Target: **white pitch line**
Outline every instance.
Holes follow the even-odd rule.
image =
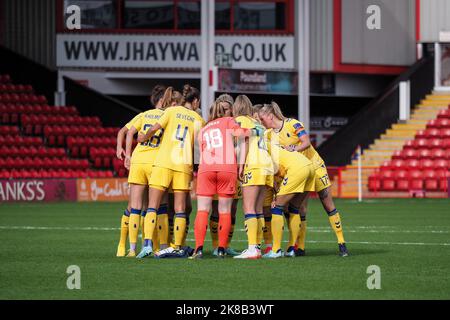
[[[57,230],[78,231],[115,231],[120,230],[120,228],[102,227],[63,227],[37,226],[0,226],[0,229],[9,230]]]
[[[80,231],[117,231],[121,228],[101,227],[59,227],[37,226],[0,226],[0,229],[7,230],[57,230]],[[354,241],[349,241],[348,244],[355,244],[378,245],[399,245],[422,246],[450,246],[450,243],[434,243],[412,242],[386,242]],[[334,241],[326,241],[308,240],[309,243],[337,243]],[[233,239],[232,242],[247,242],[247,240],[243,239]],[[193,239],[188,239],[188,241],[196,241]],[[207,241],[212,241],[209,239],[204,239]],[[189,231],[192,233],[192,230]]]
[[[117,227],[73,227],[51,226],[1,226],[0,224],[0,229],[7,230],[54,230],[77,231],[116,231],[121,229]],[[412,233],[435,234],[446,234],[450,233],[450,231],[444,230],[371,230],[366,227],[359,227],[363,230],[355,230],[352,228],[346,228],[344,232],[349,233]],[[317,233],[332,233],[331,227],[310,227],[306,229],[308,232]],[[235,232],[245,232],[245,229],[236,229]],[[192,226],[188,233],[193,233]]]
[[[416,246],[450,246],[450,243],[426,243],[418,242],[420,243],[400,242],[376,242],[354,241],[349,241],[345,243],[348,244],[356,244],[377,245],[395,245]],[[335,243],[336,245],[336,241],[325,241],[309,240],[306,242],[311,243]],[[247,240],[243,239],[233,239],[232,242],[247,242]],[[187,241],[195,241],[195,239],[187,239]],[[210,239],[205,239],[205,241],[213,241]],[[284,242],[285,244],[289,241],[285,240]]]

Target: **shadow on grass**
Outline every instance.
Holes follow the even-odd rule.
[[[362,256],[378,254],[386,254],[392,251],[388,250],[382,249],[363,249],[359,248],[353,249],[350,247],[348,248],[350,256],[348,257],[357,256]],[[306,250],[306,256],[304,257],[299,257],[302,258],[312,257],[325,256],[339,256],[339,253],[337,249],[329,248],[325,249],[316,249]]]

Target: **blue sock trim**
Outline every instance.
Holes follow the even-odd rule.
[[[142,210],[141,215],[141,216],[145,218],[145,217],[147,213],[147,211],[146,210]]]
[[[130,214],[134,214],[139,215],[141,214],[141,210],[139,209],[137,209],[131,208]]]
[[[302,217],[301,215],[301,221],[306,221],[306,217]]]
[[[179,213],[175,213],[175,218],[182,218],[187,219],[186,214],[187,213],[181,212]]]
[[[262,213],[257,213],[256,215],[258,220],[259,219],[264,218],[264,214]]]
[[[168,206],[167,204],[163,204],[158,208],[157,213],[158,215],[163,214],[167,214],[168,210]]]
[[[124,215],[128,217],[130,216],[130,213],[127,208],[126,210],[125,208]]]
[[[271,209],[271,213],[277,215],[283,215],[283,211],[284,211],[282,207],[278,206],[275,207]]]
[[[299,208],[294,207],[293,205],[289,205],[288,208],[289,213],[295,214],[299,214]]]
[[[332,216],[338,213],[337,209],[332,210],[331,212],[327,212],[328,216]]]
[[[253,218],[257,218],[257,214],[245,214],[245,220],[247,220]]]

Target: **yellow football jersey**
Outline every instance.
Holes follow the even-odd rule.
[[[279,141],[280,145],[285,146],[294,145],[298,145],[300,141],[300,137],[307,134],[306,130],[301,122],[295,119],[288,118],[283,121],[282,129],[278,130],[272,129],[271,131],[278,136]],[[314,168],[320,167],[325,164],[323,160],[312,145],[305,150],[301,152],[304,156],[313,162]]]
[[[130,121],[126,124],[125,123],[125,127],[129,130],[131,127],[133,123],[134,122],[139,119],[142,115],[144,113],[140,113],[137,115]]]
[[[260,124],[255,120],[248,116],[239,116],[234,119],[242,128],[249,129],[256,129],[257,133],[257,136],[251,136],[249,139],[249,149],[246,161],[245,168],[246,170],[257,169],[263,169],[269,172],[269,173],[273,173],[273,165],[272,160],[268,152],[267,139],[267,135],[265,127]]]
[[[131,159],[131,164],[153,164],[160,146],[162,138],[164,133],[164,129],[159,129],[152,137],[152,138],[144,142],[138,144],[134,150]],[[153,109],[145,112],[139,117],[133,122],[131,122],[131,126],[135,128],[139,133],[145,134],[149,128],[153,126],[161,117],[163,115],[164,111],[160,109]]]
[[[287,171],[289,170],[293,171],[298,170],[313,163],[305,156],[301,153],[297,152],[290,152],[286,150],[281,146],[274,141],[270,141],[269,145],[269,149],[274,165],[274,171],[276,175],[285,177]]]
[[[159,151],[155,160],[154,165],[160,167],[187,173],[192,173],[193,159],[193,151],[194,141],[200,129],[204,126],[205,122],[201,116],[196,112],[181,106],[177,106],[167,108],[161,118],[157,121],[164,130],[164,134]]]

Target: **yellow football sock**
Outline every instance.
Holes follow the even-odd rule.
[[[121,246],[126,247],[126,243],[128,235],[129,227],[129,221],[130,219],[128,210],[126,210],[122,216],[121,221],[121,226],[120,235],[119,246]]]
[[[288,248],[291,247],[295,246],[298,236],[300,232],[300,228],[301,220],[298,208],[290,204],[288,207],[289,216],[288,223],[289,233],[289,237]]]
[[[255,213],[250,213],[252,214],[245,214],[245,228],[247,232],[248,241],[248,245],[250,246],[254,245],[258,245],[258,221]]]
[[[138,235],[139,228],[140,224],[140,218],[141,210],[136,209],[132,208],[130,212],[129,225],[129,238],[130,248],[131,252],[136,250],[136,246]]]
[[[156,225],[157,217],[157,213],[156,209],[152,208],[148,208],[147,212],[145,216],[144,226],[145,232],[144,230],[145,240],[152,240],[153,242]]]
[[[169,222],[168,215],[166,214],[159,214],[157,217],[157,228],[159,241],[160,245],[165,246],[163,245],[167,246],[169,244],[168,240],[169,238]]]
[[[169,217],[169,232],[168,237],[167,244],[169,244],[173,243],[174,239],[174,224],[173,219],[170,219]]]
[[[183,213],[176,213],[175,215],[174,228],[174,243],[175,247],[180,247],[182,243],[184,235],[185,235],[186,223],[186,215]]]
[[[159,235],[159,233],[158,228],[155,228],[153,233],[152,242],[153,246],[152,247],[155,252],[160,250]]]
[[[273,240],[272,252],[277,252],[281,249],[281,245],[283,236],[284,222],[283,212],[283,208],[277,206],[271,209],[272,215],[271,225]]]
[[[264,241],[266,245],[271,245],[273,240],[272,238],[271,221],[272,218],[270,217],[265,217],[265,225],[263,234],[264,238]]]
[[[329,213],[329,221],[331,226],[335,233],[339,244],[345,243],[340,216],[338,211],[336,209]]]
[[[288,248],[291,247],[295,246],[296,241],[300,232],[301,224],[300,214],[290,214],[289,221],[289,227],[290,231],[289,238]]]
[[[186,220],[186,223],[185,232],[184,232],[181,244],[182,246],[186,246],[186,242],[187,236],[189,232],[189,226],[190,222],[188,217]]]
[[[306,217],[301,217],[301,221],[300,230],[297,241],[298,247],[300,249],[305,250],[305,246],[306,232],[307,224]]]
[[[264,237],[264,229],[265,225],[264,214],[260,213],[262,214],[257,214],[257,235],[258,245],[261,245],[263,241]]]
[[[218,225],[219,225],[218,221],[217,221],[210,219],[209,223],[210,233],[212,241],[212,247],[214,248],[218,248]]]
[[[144,224],[145,226],[145,221],[146,209],[144,212],[144,209],[141,213],[140,222],[141,237],[142,243],[142,247],[144,246],[145,236],[145,231]]]

